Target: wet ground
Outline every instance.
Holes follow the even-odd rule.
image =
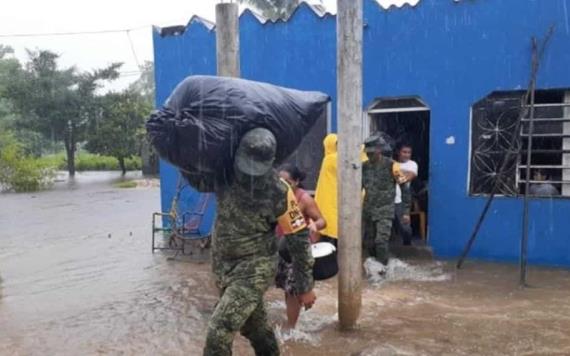
[[[151,184],[131,189],[115,189],[110,183],[119,177],[113,173],[80,174],[74,183],[60,182],[53,191],[30,194],[0,194],[0,355],[199,355],[204,341],[206,323],[216,301],[216,295],[204,257],[169,259],[166,253],[150,253],[150,216],[159,206],[159,190]],[[532,268],[529,278],[533,288],[522,290],[517,287],[517,271],[515,266],[468,262],[458,274],[449,263],[429,263],[393,261],[387,272],[387,280],[376,276],[378,266],[373,263],[366,264],[371,278],[363,293],[363,305],[359,328],[350,334],[337,331],[336,300],[336,280],[317,285],[318,301],[314,309],[302,314],[298,330],[291,333],[282,332],[279,326],[283,320],[284,306],[280,292],[272,289],[267,296],[271,320],[279,335],[284,355],[570,355],[570,271]],[[236,355],[252,355],[246,341],[237,336],[234,349]]]

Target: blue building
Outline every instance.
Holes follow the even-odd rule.
[[[460,254],[482,209],[490,189],[490,180],[498,174],[501,160],[513,134],[522,135],[523,153],[526,146],[525,125],[522,133],[512,133],[521,98],[528,86],[531,68],[531,37],[542,38],[553,25],[554,33],[546,49],[538,76],[536,102],[536,116],[544,121],[537,122],[531,163],[537,184],[554,186],[559,194],[555,197],[534,197],[530,205],[529,262],[535,264],[570,266],[570,183],[570,168],[570,138],[570,88],[570,12],[567,0],[422,0],[414,7],[383,9],[373,0],[364,0],[364,31],[363,106],[366,131],[380,129],[405,136],[412,141],[420,168],[420,179],[426,182],[429,191],[428,218],[428,242],[437,257],[450,258]],[[329,130],[335,131],[340,118],[336,116],[336,17],[303,3],[287,21],[265,22],[247,9],[240,17],[241,77],[304,90],[320,90],[333,98]],[[191,74],[216,74],[215,28],[205,20],[195,17],[185,26],[155,29],[154,36],[157,105],[162,104],[177,83]],[[501,187],[470,254],[474,258],[502,261],[515,261],[519,258],[524,186],[526,160],[522,155],[507,164],[507,169],[500,174]],[[177,171],[162,161],[161,169],[162,208],[167,212],[177,187]],[[198,195],[190,190],[181,198],[190,208],[198,199]],[[213,209],[203,223],[210,226]]]

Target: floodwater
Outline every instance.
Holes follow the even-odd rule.
[[[114,173],[79,174],[74,183],[59,182],[53,191],[30,194],[0,194],[0,355],[201,355],[207,321],[216,301],[216,292],[211,279],[206,256],[198,252],[193,258],[179,257],[172,259],[168,253],[151,253],[150,242],[151,213],[159,208],[159,190],[150,183],[134,189],[114,189],[110,183],[119,177]],[[363,291],[363,306],[358,330],[348,333],[337,331],[336,298],[336,279],[317,284],[318,301],[313,309],[302,314],[298,330],[285,332],[279,327],[285,317],[281,291],[272,289],[266,296],[271,322],[276,328],[284,355],[570,355],[570,271],[532,268],[529,277],[532,288],[522,290],[517,287],[517,271],[515,266],[469,262],[457,273],[450,263],[393,260],[385,272],[385,278],[378,277],[379,266],[370,260],[364,264],[370,279]],[[238,335],[234,344],[234,355],[253,355],[246,340]]]

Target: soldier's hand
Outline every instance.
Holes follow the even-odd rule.
[[[411,223],[410,215],[405,214],[405,215],[402,216],[402,222],[407,225]]]
[[[305,311],[311,308],[314,304],[317,298],[315,292],[312,290],[306,293],[298,295],[298,300],[301,305],[305,307]]]

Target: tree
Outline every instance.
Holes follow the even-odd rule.
[[[118,79],[121,63],[114,63],[105,68],[81,73],[74,67],[62,69],[58,68],[59,55],[49,51],[42,50],[36,52],[28,51],[29,61],[23,71],[22,75],[15,77],[6,85],[5,93],[12,103],[16,112],[19,116],[17,122],[20,127],[34,131],[53,141],[63,141],[66,153],[69,176],[75,176],[75,154],[78,142],[85,140],[85,134],[89,121],[97,114],[99,109],[96,92],[102,81]]]
[[[101,99],[100,114],[97,119],[91,122],[86,149],[91,152],[116,157],[123,174],[123,176],[126,172],[125,159],[132,156],[140,153],[141,138],[145,120],[153,108],[142,95],[133,91],[128,90],[121,93],[110,93]]]
[[[140,93],[149,106],[150,107],[154,107],[155,99],[155,90],[154,63],[150,61],[146,61],[141,67],[141,74],[139,78],[129,86],[129,90]],[[149,174],[153,175],[158,173],[159,167],[159,159],[157,154],[148,139],[147,135],[142,135],[141,144],[141,150],[142,168],[143,174]]]
[[[20,143],[19,151],[36,156],[41,155],[42,147],[45,143],[40,134],[23,129],[18,129],[16,123],[17,117],[14,113],[14,109],[11,101],[7,97],[6,92],[8,83],[21,80],[23,74],[23,70],[21,64],[13,55],[14,51],[11,47],[0,45],[0,132],[9,132],[12,137]]]
[[[11,104],[6,96],[7,83],[11,82],[15,76],[21,74],[21,66],[18,60],[10,56],[14,53],[13,48],[2,45],[0,45],[0,129],[7,130],[13,119]]]
[[[150,105],[153,105],[155,98],[155,88],[154,67],[154,63],[151,61],[145,61],[143,65],[140,67],[141,73],[140,77],[129,86],[129,90],[141,94],[144,99],[148,101]]]
[[[242,4],[247,4],[252,6],[262,13],[263,16],[272,20],[283,19],[288,18],[299,4],[301,0],[237,0]]]

